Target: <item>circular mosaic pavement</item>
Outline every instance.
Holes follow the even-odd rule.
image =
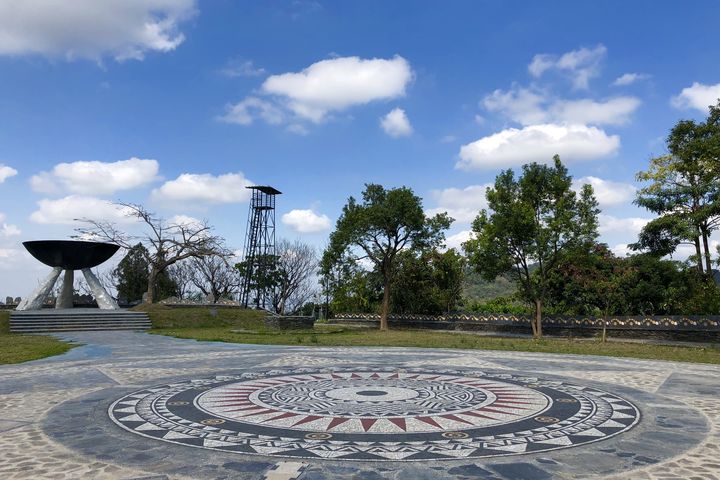
[[[627,431],[639,421],[639,411],[632,403],[617,395],[590,387],[511,374],[448,369],[401,369],[386,367],[348,367],[329,370],[317,368],[276,369],[194,379],[140,390],[117,400],[109,407],[109,414],[115,423],[132,432],[162,441],[238,453],[343,460],[414,460],[471,458],[540,452],[595,442]]]

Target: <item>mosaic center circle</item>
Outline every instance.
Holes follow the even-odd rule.
[[[520,454],[567,447],[602,440],[628,430],[640,420],[637,408],[626,399],[594,388],[520,375],[449,369],[404,369],[362,366],[327,369],[309,368],[275,369],[195,379],[150,388],[129,394],[113,403],[108,414],[120,426],[135,433],[172,443],[243,453],[292,457],[358,460],[410,460],[487,457],[497,455]]]

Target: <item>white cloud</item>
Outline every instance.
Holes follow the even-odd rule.
[[[644,80],[650,78],[650,75],[646,74],[638,73],[625,73],[616,79],[612,84],[614,86],[625,86],[630,85],[639,81]]]
[[[469,223],[473,221],[481,209],[487,209],[487,201],[485,195],[486,189],[494,184],[486,184],[482,185],[473,185],[462,189],[458,188],[448,188],[440,190],[435,190],[430,193],[438,206],[425,212],[429,216],[445,212],[459,223]]]
[[[462,244],[470,239],[474,236],[473,232],[469,230],[464,230],[452,235],[451,235],[446,238],[445,245],[447,249],[454,248],[461,253],[463,251]]]
[[[601,214],[598,216],[599,226],[599,233],[603,235],[616,234],[621,234],[625,236],[637,237],[642,228],[652,219],[636,217],[620,218],[609,215]]]
[[[582,160],[596,159],[614,154],[620,148],[620,138],[616,135],[608,135],[599,128],[580,125],[541,124],[528,126],[521,129],[510,128],[462,146],[460,150],[460,159],[456,164],[456,168],[467,170],[513,167],[531,162],[546,163],[551,162],[553,155],[557,154],[567,163]]]
[[[239,172],[215,176],[210,174],[182,174],[174,180],[165,182],[162,186],[152,191],[153,200],[164,202],[187,202],[211,204],[232,203],[239,203],[246,202],[250,197],[250,191],[244,187],[254,185]]]
[[[592,176],[587,176],[573,180],[573,189],[579,192],[584,184],[590,184],[593,188],[596,197],[601,207],[613,206],[630,203],[634,199],[637,190],[635,186],[625,183],[611,181],[602,179]]]
[[[111,56],[120,61],[130,59],[142,59],[147,51],[165,52],[172,51],[183,42],[184,36],[179,31],[179,24],[195,13],[195,0],[70,0],[23,0],[0,2],[0,55],[20,55],[35,54],[53,57],[64,57],[69,60],[80,58],[99,61],[105,56]]]
[[[534,56],[532,61],[528,67],[529,73],[535,77],[539,77],[549,70],[558,70],[570,76],[574,89],[587,89],[589,86],[589,80],[599,74],[600,68],[600,64],[606,55],[607,51],[606,47],[601,44],[591,49],[586,48],[582,48],[568,52],[560,56],[549,54],[539,54]]]
[[[292,133],[299,135],[307,135],[309,134],[309,130],[303,125],[299,123],[294,123],[287,126],[286,130]]]
[[[37,202],[39,208],[29,216],[31,221],[42,224],[77,224],[79,219],[90,218],[88,219],[125,223],[131,223],[137,220],[133,217],[128,216],[129,210],[105,200],[92,197],[76,195],[71,195],[56,200],[44,199]]]
[[[253,77],[262,75],[266,73],[265,69],[257,67],[254,64],[252,60],[244,60],[234,59],[229,61],[224,68],[220,70],[221,74],[231,78],[238,77]]]
[[[484,98],[481,103],[488,111],[498,113],[522,125],[530,125],[547,122],[604,125],[608,124],[617,125],[628,123],[631,114],[641,105],[640,100],[634,97],[617,97],[604,101],[597,101],[589,99],[567,100],[551,100],[546,93],[525,88],[514,87],[507,91],[496,90]]]
[[[6,180],[11,177],[17,175],[18,171],[15,169],[11,167],[1,164],[0,165],[0,184],[1,184]]]
[[[204,224],[202,221],[194,217],[182,214],[177,214],[179,215],[175,215],[168,220],[168,224],[172,225],[183,226],[194,228],[202,228]]]
[[[15,225],[6,223],[5,221],[6,217],[3,213],[0,213],[0,236],[5,238],[14,236],[18,236],[21,234],[21,230]]]
[[[683,89],[680,94],[671,99],[672,105],[677,108],[693,108],[701,111],[707,113],[708,109],[710,105],[716,105],[720,99],[720,83],[713,85],[707,85],[695,82],[691,86]]]
[[[21,235],[21,230],[17,226],[12,224],[2,223],[0,226],[0,237],[8,237],[17,236]]]
[[[352,106],[365,104],[378,100],[387,100],[403,96],[406,88],[413,76],[410,64],[402,57],[396,56],[391,59],[362,59],[358,57],[342,57],[319,61],[299,72],[273,75],[266,79],[261,88],[264,93],[276,97],[298,116],[316,123],[321,122],[330,112],[343,110]]]
[[[227,106],[225,114],[219,118],[223,122],[244,125],[251,125],[257,117],[269,124],[274,125],[283,123],[285,115],[281,108],[271,102],[255,97],[250,96],[235,104]]]
[[[10,248],[0,248],[0,259],[6,260],[10,259],[15,258],[21,255],[22,253],[20,249]]]
[[[513,87],[509,90],[505,91],[498,89],[485,97],[481,102],[485,109],[491,112],[497,112],[523,125],[527,125],[541,123],[547,121],[548,115],[543,105],[547,102],[546,95],[529,89]]]
[[[553,121],[557,121],[570,123],[604,125],[619,125],[627,123],[630,119],[630,115],[640,106],[641,101],[634,97],[617,97],[603,102],[599,102],[588,99],[559,101],[552,105],[550,116]]]
[[[295,209],[282,215],[281,219],[283,223],[298,233],[316,233],[328,230],[331,226],[331,222],[328,216],[323,214],[319,214],[310,209]]]
[[[380,123],[384,131],[390,136],[396,138],[403,136],[408,136],[412,134],[413,130],[404,110],[400,108],[395,108],[388,113],[388,114],[381,118]]]
[[[628,244],[624,243],[620,243],[622,244],[618,244],[611,248],[611,252],[618,257],[625,257],[636,253],[629,248]]]
[[[32,177],[30,182],[34,191],[45,193],[54,193],[65,192],[86,195],[111,194],[118,191],[136,188],[147,184],[156,180],[159,167],[157,160],[147,159],[132,158],[115,162],[85,161],[58,164],[49,172],[42,172]]]

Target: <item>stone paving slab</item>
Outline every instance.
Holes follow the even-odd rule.
[[[613,358],[512,352],[391,348],[289,347],[227,344],[175,339],[135,332],[81,332],[61,334],[64,339],[85,344],[61,356],[0,368],[0,478],[129,478],[366,479],[511,479],[580,478],[651,479],[720,478],[720,403],[720,370],[718,366]],[[400,372],[450,370],[472,375],[486,374],[505,378],[534,375],[546,382],[566,383],[609,392],[636,404],[641,414],[639,423],[626,431],[599,441],[557,450],[486,458],[422,461],[374,461],[283,458],[281,454],[260,455],[196,448],[142,436],[117,426],[108,416],[108,408],[118,399],[141,389],[222,375],[227,377],[307,368],[307,375],[331,372],[382,367]],[[346,391],[350,403],[360,395],[408,395],[392,389],[390,381],[380,381],[378,389]],[[278,379],[277,395],[295,394],[304,390],[291,383],[281,385]],[[327,429],[332,438],[338,431]],[[326,388],[332,395],[339,389]]]

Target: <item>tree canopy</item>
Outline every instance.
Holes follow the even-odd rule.
[[[637,180],[650,183],[638,191],[635,203],[660,216],[644,226],[637,242],[630,247],[636,250],[644,250],[659,256],[673,254],[679,245],[685,243],[693,245],[695,249],[694,258],[698,272],[712,274],[712,263],[710,247],[710,234],[720,226],[720,101],[717,106],[711,106],[707,121],[680,120],[671,130],[666,141],[668,154],[650,159],[649,169],[637,173]]]
[[[324,274],[328,274],[336,263],[344,261],[356,262],[366,259],[372,263],[381,275],[383,283],[383,298],[380,327],[383,331],[388,329],[387,316],[389,311],[391,283],[396,258],[399,252],[406,248],[420,250],[432,248],[440,244],[444,239],[444,232],[450,225],[452,221],[446,214],[439,214],[427,219],[424,211],[421,198],[415,195],[412,190],[406,187],[388,189],[376,184],[367,184],[362,196],[362,203],[350,196],[331,236],[329,244],[323,255],[321,269]]]
[[[532,323],[533,335],[542,336],[542,308],[548,292],[548,276],[556,269],[563,254],[572,249],[590,248],[597,236],[597,216],[599,212],[591,186],[584,184],[579,196],[572,190],[572,178],[558,156],[554,156],[553,165],[529,164],[522,166],[522,175],[517,180],[511,168],[497,175],[494,186],[488,189],[486,194],[490,211],[482,210],[471,226],[474,236],[464,245],[470,264],[487,279],[491,280],[508,272],[514,273],[521,297],[535,305],[535,316]]]
[[[465,258],[454,249],[450,249],[444,252],[436,250],[429,250],[418,252],[406,250],[398,254],[396,267],[391,287],[391,312],[396,313],[442,314],[451,312],[459,308],[462,303]]]

